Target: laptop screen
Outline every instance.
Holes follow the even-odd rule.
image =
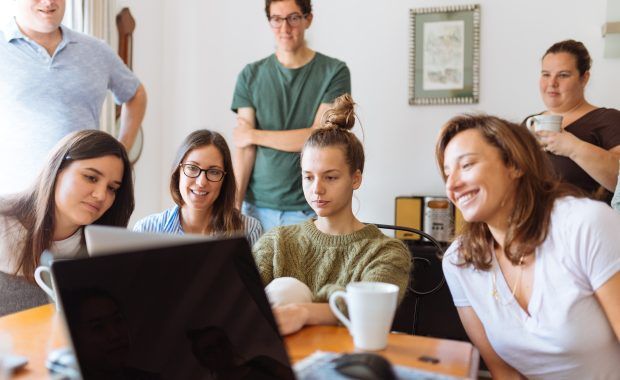
[[[55,262],[52,267],[58,293],[75,353],[84,379],[294,379],[293,373],[246,239],[237,239],[208,241],[91,258]]]

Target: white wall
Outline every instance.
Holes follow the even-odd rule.
[[[160,209],[162,189],[160,183],[162,160],[162,112],[164,108],[163,99],[164,90],[162,81],[163,73],[163,43],[164,29],[162,25],[164,18],[164,6],[161,0],[142,1],[138,0],[117,0],[118,11],[127,6],[136,20],[136,29],[134,33],[133,62],[133,70],[139,77],[146,89],[148,98],[147,112],[142,126],[144,133],[144,148],[140,159],[135,166],[135,180],[136,208],[130,222],[130,226],[137,220]]]
[[[12,1],[4,0],[0,0],[0,19],[1,25],[4,25],[10,18],[14,13],[14,2]]]
[[[314,22],[307,35],[311,48],[347,61],[352,74],[353,97],[359,104],[358,112],[363,125],[367,158],[364,184],[357,195],[360,218],[365,221],[393,223],[394,196],[410,194],[443,194],[443,185],[434,161],[434,142],[441,125],[453,115],[464,112],[482,111],[520,122],[528,114],[544,109],[537,90],[540,55],[554,42],[568,38],[582,40],[591,52],[594,64],[587,96],[596,105],[619,108],[620,59],[602,59],[603,41],[600,35],[600,28],[605,19],[605,0],[591,0],[586,4],[579,0],[517,1],[481,0],[481,88],[480,103],[472,106],[408,106],[409,8],[473,3],[460,0],[442,0],[428,1],[314,0]],[[147,85],[150,100],[147,118],[147,152],[153,160],[142,159],[138,167],[138,209],[135,215],[140,215],[154,204],[155,193],[159,193],[161,208],[171,203],[166,186],[170,162],[179,143],[190,131],[202,127],[218,130],[230,138],[235,116],[229,109],[237,74],[245,64],[272,53],[274,46],[261,1],[233,0],[219,1],[173,0],[153,1],[124,0],[131,4],[140,29],[136,33],[136,69]],[[161,128],[161,142],[156,142],[156,126]]]

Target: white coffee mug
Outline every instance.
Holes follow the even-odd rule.
[[[347,285],[346,291],[336,291],[330,296],[329,301],[330,308],[335,315],[348,329],[353,338],[355,347],[364,350],[381,350],[387,346],[387,340],[392,324],[397,305],[399,289],[396,285],[378,282],[354,282]],[[347,306],[350,319],[346,318],[336,305],[339,298],[343,299]]]
[[[37,284],[53,301],[55,304],[57,299],[50,267],[43,265],[36,267],[34,274],[34,277]],[[47,272],[49,277],[51,286],[47,284],[47,282],[43,279],[42,274]]]
[[[536,115],[528,118],[525,123],[528,129],[533,132],[544,131],[557,132],[561,132],[562,130],[561,126],[563,117],[560,115]]]

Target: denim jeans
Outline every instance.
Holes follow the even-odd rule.
[[[274,209],[259,207],[256,206],[247,202],[243,202],[242,210],[243,214],[257,218],[260,222],[263,228],[264,234],[274,227],[282,225],[291,225],[300,223],[316,216],[313,210],[305,211],[286,211]]]

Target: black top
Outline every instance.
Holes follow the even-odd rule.
[[[602,148],[608,150],[620,145],[620,111],[615,109],[605,108],[598,108],[589,112],[569,125],[565,127],[564,131],[571,133],[581,140]],[[599,189],[600,185],[569,157],[556,155],[552,153],[548,153],[549,158],[556,173],[561,180],[575,185],[592,195]],[[607,201],[611,201],[611,193],[607,193],[608,198]]]

